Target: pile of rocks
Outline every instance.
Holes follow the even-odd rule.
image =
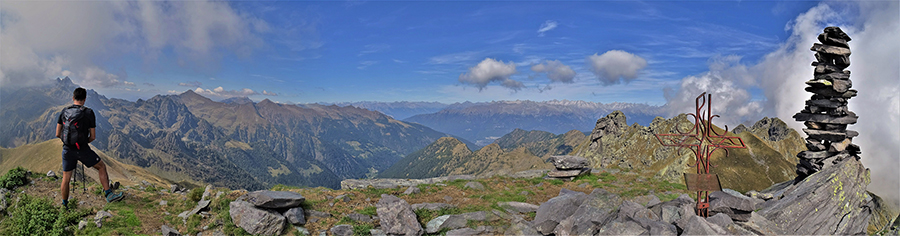
[[[301,194],[293,192],[283,191],[270,191],[265,190],[247,193],[229,204],[230,208],[229,212],[234,224],[242,228],[249,233],[255,235],[281,235],[286,222],[296,225],[301,225],[306,223],[306,219],[304,214],[304,210],[300,205],[306,200]]]
[[[849,57],[851,52],[847,43],[852,39],[838,27],[828,27],[817,37],[821,43],[816,43],[812,46],[811,50],[816,52],[815,56],[817,60],[811,63],[815,66],[814,78],[805,83],[809,86],[805,90],[814,94],[806,103],[806,107],[792,117],[797,121],[803,122],[807,128],[802,130],[808,135],[806,142],[808,150],[801,152],[797,155],[800,159],[797,168],[798,180],[802,180],[808,176],[838,162],[851,157],[859,159],[860,150],[858,146],[851,143],[852,138],[858,135],[858,132],[846,129],[848,124],[853,124],[857,122],[858,116],[847,108],[848,100],[857,95],[857,90],[851,89],[850,70],[845,70],[850,64]]]
[[[565,155],[561,156],[551,156],[549,160],[555,166],[556,170],[547,172],[547,177],[549,178],[566,179],[571,180],[578,176],[586,174],[590,172],[589,164],[586,158],[578,156]]]

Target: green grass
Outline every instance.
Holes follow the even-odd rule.
[[[353,226],[353,229],[354,235],[370,235],[370,230],[376,228],[370,223],[361,223],[363,224],[358,224]]]
[[[77,208],[77,199],[69,203],[70,210],[63,211],[62,208],[55,205],[48,199],[44,198],[32,197],[26,194],[22,194],[17,202],[8,209],[9,214],[0,225],[0,234],[5,235],[71,235],[75,232],[66,231],[66,228],[75,225],[79,219],[89,214],[91,210]]]
[[[417,215],[417,218],[422,226],[425,227],[426,223],[439,216],[444,215],[458,214],[463,213],[462,209],[456,208],[444,208],[437,210],[433,210],[423,209],[415,210],[415,214]]]
[[[563,180],[557,179],[551,179],[549,180],[548,180],[550,184],[557,185],[557,186],[562,185],[565,183]]]
[[[360,210],[356,212],[364,215],[375,216],[377,215],[376,207],[374,206],[369,206],[367,207],[366,207],[361,210]]]

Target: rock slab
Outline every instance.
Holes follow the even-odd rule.
[[[257,208],[251,203],[244,201],[234,201],[229,204],[229,212],[233,222],[238,226],[242,228],[249,233],[255,235],[281,235],[283,228],[284,228],[285,218],[277,212],[272,210],[266,210]]]
[[[384,232],[389,235],[422,235],[424,230],[419,223],[415,214],[411,206],[404,200],[392,195],[382,194],[380,199],[376,204],[376,212],[381,222],[381,227]]]

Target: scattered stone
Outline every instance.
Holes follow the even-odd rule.
[[[337,225],[331,228],[330,231],[332,235],[337,236],[352,236],[353,234],[353,227],[350,225],[344,224],[340,224],[342,225]]]
[[[348,217],[354,221],[358,222],[371,223],[374,221],[371,216],[357,213],[352,213],[346,216]]]
[[[162,235],[169,236],[179,236],[181,235],[180,232],[173,228],[167,225],[163,224],[161,227],[161,229]]]
[[[94,218],[95,226],[96,224],[97,228],[102,228],[103,219],[112,217],[114,216],[110,213],[106,211],[102,211],[102,210],[97,212]]]
[[[573,214],[560,222],[553,231],[555,235],[592,235],[599,230],[601,226],[606,224],[615,218],[616,208],[621,202],[620,198],[616,195],[602,189],[594,189],[586,198]]]
[[[369,231],[372,236],[387,236],[387,235],[383,230],[379,229],[372,229]]]
[[[412,204],[411,206],[414,210],[425,209],[435,211],[442,209],[449,208],[455,208],[456,206],[450,204],[442,203],[421,203],[417,204]]]
[[[418,221],[410,205],[404,200],[388,194],[382,194],[380,199],[376,205],[376,211],[381,223],[380,224],[386,234],[420,235],[424,234],[424,231]]]
[[[657,204],[661,203],[661,201],[656,195],[652,194],[647,194],[649,195],[638,196],[631,200],[641,205],[649,207]]]
[[[165,200],[160,200],[159,205],[162,206],[167,206],[167,201]]]
[[[87,225],[89,223],[85,220],[80,220],[78,224],[78,230],[83,230]]]
[[[537,236],[541,235],[540,233],[536,231],[533,227],[524,222],[517,222],[513,224],[504,232],[504,235],[530,236]]]
[[[345,202],[348,202],[352,200],[350,196],[352,196],[352,194],[343,194],[335,197],[335,199]]]
[[[605,225],[600,229],[596,235],[642,235],[649,232],[639,224],[633,221],[615,221]]]
[[[210,204],[211,201],[207,200],[202,200],[198,202],[197,206],[190,211],[188,217],[191,215],[197,214],[204,210],[208,210],[208,208]]]
[[[682,235],[723,235],[727,233],[723,228],[715,224],[710,223],[705,219],[696,215],[689,215],[675,223],[683,230]]]
[[[230,209],[229,212],[233,222],[238,226],[242,228],[250,234],[259,235],[281,235],[285,221],[285,218],[276,211],[261,209],[254,207],[254,204],[244,201],[237,200],[230,203],[229,205]]]
[[[449,196],[445,196],[444,195],[443,200],[449,202],[453,200],[453,198]]]
[[[210,200],[210,198],[212,194],[212,185],[207,185],[202,195],[201,200]]]
[[[179,191],[180,189],[178,185],[173,184],[171,185],[170,186],[170,191],[171,193],[175,193]]]
[[[306,224],[306,219],[304,209],[301,207],[296,207],[288,210],[283,214],[290,224],[295,225],[302,225]]]
[[[405,195],[416,194],[421,192],[422,191],[418,188],[414,186],[410,186],[407,190],[402,193]]]
[[[306,228],[298,226],[293,227],[297,230],[299,235],[310,235],[310,233]]]
[[[519,202],[497,202],[498,206],[509,212],[514,213],[521,213],[536,212],[539,208],[539,206],[537,205],[527,203]]]
[[[287,191],[276,191],[262,190],[248,193],[242,197],[243,201],[250,203],[258,207],[273,209],[280,208],[292,208],[300,205],[305,199],[301,194]]]
[[[56,178],[57,176],[55,172],[51,170],[45,175],[48,177],[52,178]]]
[[[586,169],[574,170],[563,170],[551,171],[547,173],[548,176],[554,178],[565,178],[576,177],[590,172],[590,168],[584,168]]]
[[[583,183],[577,186],[579,188],[586,188],[590,186],[588,183]]]
[[[465,188],[469,188],[477,190],[485,190],[485,189],[484,185],[478,182],[471,181],[473,182],[467,182],[464,186]]]
[[[555,167],[558,170],[580,170],[585,168],[589,166],[588,160],[585,157],[566,155],[561,156],[551,156],[549,160]]]

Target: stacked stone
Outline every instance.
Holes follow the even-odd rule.
[[[847,42],[851,40],[839,27],[828,27],[817,37],[821,43],[815,43],[810,50],[815,52],[816,61],[811,64],[815,67],[813,79],[805,83],[809,86],[804,89],[813,94],[802,111],[792,117],[797,121],[803,122],[806,127],[803,131],[807,134],[806,144],[808,151],[801,152],[797,155],[800,159],[796,169],[799,180],[850,157],[859,159],[860,150],[858,146],[851,143],[853,137],[858,136],[858,132],[846,129],[848,124],[856,124],[858,116],[847,108],[848,100],[857,95],[857,90],[851,89],[850,70],[845,70],[850,64],[849,57],[851,53]]]
[[[579,156],[574,156],[566,155],[564,156],[551,156],[550,161],[555,166],[556,170],[548,172],[548,178],[566,179],[571,180],[575,177],[589,173],[592,170],[588,167],[589,165],[587,159]]]

